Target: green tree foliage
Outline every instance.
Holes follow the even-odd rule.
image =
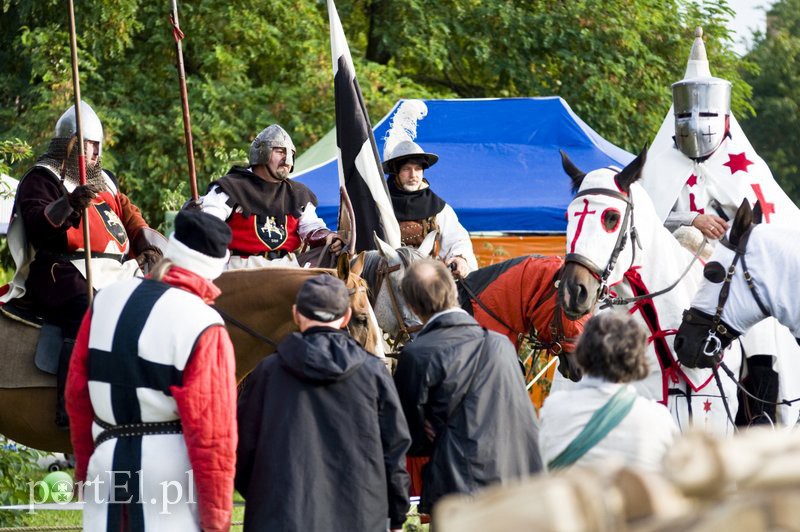
[[[41,457],[41,453],[35,450],[22,447],[15,444],[0,436],[0,506],[31,504],[30,495],[31,489],[29,483],[41,480],[44,475],[36,460]],[[0,526],[4,527],[21,526],[26,524],[28,515],[22,511],[0,510]]]
[[[370,114],[377,120],[400,98],[425,97],[563,96],[581,117],[608,139],[632,151],[653,138],[670,104],[670,84],[682,77],[695,26],[703,25],[715,75],[729,78],[735,85],[734,109],[740,115],[749,111],[750,90],[739,74],[740,60],[731,53],[726,21],[732,14],[725,1],[665,0],[495,0],[339,0],[337,4]],[[200,189],[244,155],[251,139],[271,121],[283,124],[301,148],[311,145],[334,125],[334,110],[328,23],[325,1],[265,2],[261,0],[181,2],[180,22],[187,38],[183,41]],[[168,0],[86,0],[76,4],[82,93],[103,120],[106,132],[102,164],[119,174],[124,189],[156,224],[161,211],[188,195],[185,147]],[[56,119],[72,102],[67,12],[60,0],[3,0],[0,4],[0,62],[5,65],[0,77],[0,139],[23,138],[38,152],[46,146]],[[14,165],[17,175],[32,161],[31,157]]]
[[[767,161],[775,177],[785,190],[796,202],[800,201],[800,0],[778,0],[768,12],[768,27],[766,33],[756,35],[753,47],[746,57],[758,66],[759,71],[747,73],[744,78],[754,87],[753,106],[757,114],[754,118],[744,121],[742,126],[759,155]]]

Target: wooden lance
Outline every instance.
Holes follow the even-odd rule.
[[[74,94],[77,142],[77,146],[79,150],[78,164],[80,184],[86,185],[86,167],[84,143],[81,114],[81,101],[77,47],[76,29],[73,0],[69,0],[70,42]],[[91,308],[93,298],[93,286],[92,279],[89,216],[87,207],[82,214],[83,222],[84,252],[88,301]]]
[[[193,201],[197,201],[199,196],[198,192],[193,149],[193,145],[186,79],[181,41],[185,36],[181,30],[179,25],[177,0],[172,0],[172,12],[170,17],[173,28],[173,36],[176,43],[178,72],[183,114],[184,130],[189,170],[189,178],[191,197]]]

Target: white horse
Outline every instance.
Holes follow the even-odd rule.
[[[597,303],[613,303],[619,310],[629,312],[649,332],[650,342],[647,354],[651,372],[646,379],[637,383],[639,392],[666,405],[682,430],[694,425],[720,435],[731,434],[733,427],[719,389],[709,369],[689,368],[680,365],[673,354],[672,336],[680,322],[682,310],[688,307],[700,281],[702,268],[661,223],[649,196],[638,182],[647,153],[643,152],[623,170],[604,168],[583,174],[562,154],[564,169],[571,177],[576,195],[568,207],[567,247],[566,266],[559,290],[562,307],[572,319],[592,311]],[[735,415],[738,406],[735,384],[725,379],[722,387],[731,415]],[[724,356],[728,366],[738,371],[742,353],[729,350]],[[552,390],[568,387],[569,382],[556,375]],[[662,294],[647,296],[671,287]]]
[[[430,256],[433,250],[437,232],[429,233],[418,248],[406,247],[395,249],[375,235],[376,250],[363,252],[354,260],[364,262],[359,267],[360,274],[369,287],[371,303],[379,326],[389,337],[402,341],[421,327],[421,322],[411,309],[402,295],[400,286],[407,267],[414,262]]]
[[[724,241],[718,246],[705,267],[705,278],[691,303],[691,309],[685,313],[675,340],[676,351],[683,364],[693,366],[704,365],[735,339],[768,316],[772,316],[789,329],[800,344],[800,306],[797,302],[796,282],[800,277],[800,247],[793,245],[800,241],[800,230],[795,227],[758,224],[760,205],[753,212],[748,201],[744,200]]]

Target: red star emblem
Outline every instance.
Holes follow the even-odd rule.
[[[686,183],[687,186],[691,187],[697,185],[697,175],[696,177],[693,173],[688,179]]]
[[[709,400],[706,400],[703,404],[704,413],[705,412],[710,412],[712,404],[711,403]]]
[[[729,161],[722,166],[728,166],[730,170],[732,175],[738,171],[747,172],[747,166],[754,164],[752,161],[748,160],[744,152],[737,154],[729,154]]]

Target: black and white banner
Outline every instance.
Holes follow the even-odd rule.
[[[333,0],[328,0],[335,93],[335,103],[339,177],[340,185],[344,186],[352,203],[356,224],[356,251],[375,249],[373,231],[382,239],[394,248],[400,247],[400,230],[394,214],[370,122],[357,79],[349,49]]]

